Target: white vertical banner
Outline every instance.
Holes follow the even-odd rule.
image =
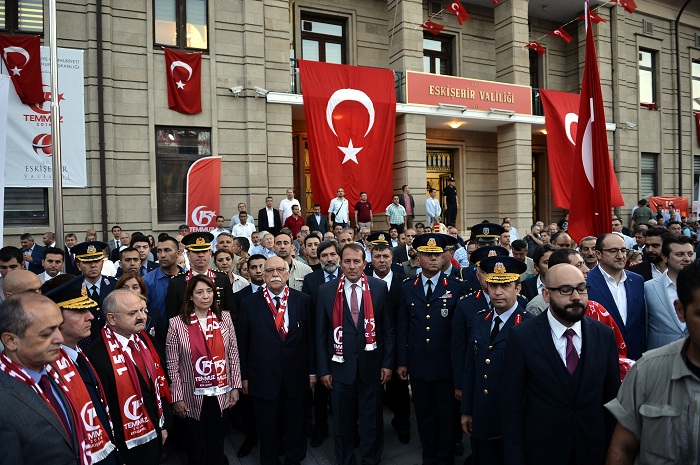
[[[0,231],[4,231],[4,198],[5,176],[6,145],[8,96],[11,83],[9,76],[4,75],[0,75]],[[3,247],[3,235],[0,233],[0,247]]]
[[[38,104],[25,105],[21,102],[15,90],[11,87],[7,104],[3,105],[7,111],[7,136],[6,159],[3,165],[5,173],[3,177],[7,187],[52,187],[51,116],[50,58],[49,47],[41,46],[41,61],[42,79],[45,102]],[[83,50],[76,49],[58,48],[59,97],[61,116],[61,139],[63,174],[63,187],[87,187],[86,160]],[[0,70],[3,74],[7,73],[0,61]]]

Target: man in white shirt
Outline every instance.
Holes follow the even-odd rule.
[[[239,213],[239,223],[234,226],[232,230],[232,235],[235,237],[246,237],[250,241],[252,233],[255,231],[255,225],[249,222],[247,212],[243,211]]]
[[[286,191],[286,198],[280,201],[279,209],[281,216],[281,223],[283,224],[288,217],[292,215],[292,206],[295,205],[299,206],[301,208],[298,200],[294,198],[294,189],[289,187]]]
[[[349,223],[348,202],[344,195],[344,188],[338,188],[337,193],[337,197],[331,200],[328,212],[332,220],[334,229],[336,225],[341,225],[343,229],[347,228]]]
[[[439,218],[442,212],[442,209],[439,201],[436,197],[437,192],[435,188],[430,188],[429,193],[430,197],[426,199],[425,204],[426,211],[427,215],[427,221],[432,230],[433,225],[437,222],[439,222]]]
[[[247,212],[247,207],[245,203],[241,202],[237,206],[239,214],[234,215],[231,220],[230,225],[230,229],[233,230],[233,228],[236,224],[240,224],[240,218],[239,216],[240,212]],[[253,217],[249,216],[247,216],[247,223],[253,224],[254,226],[254,221]]]

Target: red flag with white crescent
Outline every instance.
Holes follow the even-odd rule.
[[[0,54],[8,74],[11,78],[15,89],[22,103],[26,104],[43,103],[45,98],[42,86],[40,47],[40,36],[16,36],[0,35]]]
[[[556,36],[554,37],[559,37],[564,40],[567,44],[572,42],[571,41],[573,40],[571,35],[565,31],[562,27],[560,27],[555,30],[550,32],[549,35]]]
[[[460,25],[462,25],[465,21],[470,19],[470,17],[466,10],[462,4],[459,0],[455,0],[447,6],[447,9],[456,15],[458,19]]]
[[[191,232],[210,231],[216,227],[216,218],[220,213],[221,157],[217,156],[199,158],[190,167],[187,174],[187,183],[186,210],[187,218],[186,222]]]
[[[537,40],[531,42],[524,46],[524,48],[533,50],[540,56],[545,54],[547,52],[544,48]]]
[[[391,202],[392,192],[392,175],[394,156],[394,139],[396,119],[396,94],[394,84],[394,76],[391,70],[300,60],[299,65],[308,135],[312,187],[314,203],[320,203],[324,212],[336,194],[338,188],[344,188],[346,199],[358,199],[361,191],[366,191],[375,213],[384,211],[385,206]],[[354,201],[349,203],[350,216],[354,211]]]
[[[611,181],[610,164],[603,99],[592,28],[588,22],[587,26],[585,63],[579,109],[579,123],[577,133],[571,192],[576,194],[576,200],[571,202],[568,233],[577,242],[587,235],[597,236],[609,232],[611,227],[612,209],[611,195],[609,186]]]
[[[617,4],[618,2],[627,12],[632,13],[637,9],[637,6],[634,0],[617,0]]]
[[[201,95],[201,60],[202,56],[201,52],[190,53],[175,51],[164,48],[165,56],[165,66],[168,95],[168,105],[170,109],[187,114],[196,114],[202,112]]]
[[[425,29],[432,34],[437,36],[444,28],[444,26],[438,23],[434,22],[430,20],[427,20],[419,26]]]
[[[572,166],[575,155],[577,131],[579,118],[580,95],[572,93],[539,89],[545,115],[545,121],[547,133],[547,147],[551,186],[554,205],[565,210],[570,208]],[[610,189],[612,206],[623,206],[624,203],[612,163],[609,163],[610,177]]]

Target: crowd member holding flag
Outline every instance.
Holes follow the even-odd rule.
[[[189,280],[184,297],[184,304],[178,316],[170,319],[166,344],[168,373],[172,382],[173,413],[184,420],[184,428],[187,439],[188,464],[218,465],[225,463],[224,446],[228,423],[230,408],[238,402],[241,380],[236,336],[230,314],[221,310],[216,299],[217,289],[213,281],[206,275],[196,275]]]
[[[285,464],[300,464],[306,456],[306,403],[309,391],[316,383],[316,368],[314,349],[314,322],[309,296],[288,286],[289,267],[286,261],[279,257],[273,257],[264,262],[265,289],[251,294],[243,300],[237,329],[241,360],[241,372],[244,392],[252,397],[260,439],[260,461],[262,465],[275,465],[279,463],[277,452],[280,440],[284,445]]]
[[[125,465],[154,465],[159,462],[163,445],[166,440],[171,421],[170,404],[170,393],[160,359],[150,338],[145,332],[147,313],[145,300],[135,293],[124,289],[118,289],[111,292],[104,300],[102,305],[107,324],[85,352],[101,382],[114,423],[115,442]]]
[[[336,461],[338,465],[355,465],[354,442],[357,420],[359,415],[360,452],[363,464],[375,465],[380,462],[383,450],[383,386],[392,376],[395,344],[393,322],[387,306],[388,298],[386,282],[364,274],[366,265],[365,252],[360,244],[350,242],[343,247],[341,253],[342,276],[320,286],[316,313],[317,361],[317,370],[323,384],[331,393]]]

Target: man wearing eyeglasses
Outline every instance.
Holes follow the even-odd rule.
[[[596,254],[599,265],[588,273],[588,283],[591,287],[588,297],[604,306],[615,320],[622,334],[627,345],[629,359],[638,360],[646,349],[646,324],[644,290],[644,279],[639,275],[625,269],[627,249],[623,238],[613,232],[598,237],[596,241]]]
[[[511,329],[507,340],[503,381],[502,408],[504,462],[510,465],[533,464],[543,465],[578,464],[603,464],[615,423],[611,415],[606,412],[604,404],[614,398],[620,385],[617,342],[611,328],[585,315],[590,295],[584,275],[575,265],[557,264],[548,268],[543,296],[550,306],[547,311]]]

